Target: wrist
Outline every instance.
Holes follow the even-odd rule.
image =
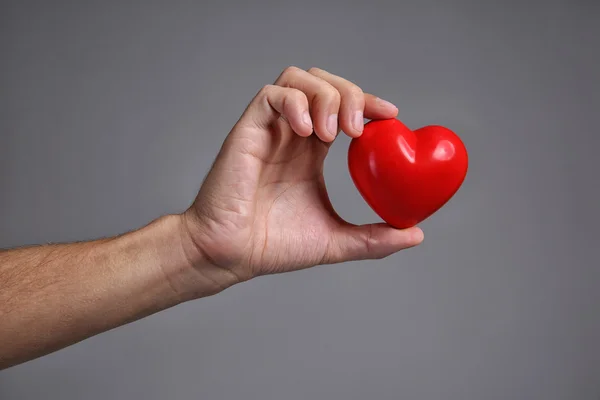
[[[153,243],[165,281],[171,288],[175,296],[182,302],[215,294],[239,282],[238,277],[230,271],[215,265],[208,259],[202,250],[192,239],[188,227],[185,214],[177,214],[160,217],[146,228],[152,231]]]

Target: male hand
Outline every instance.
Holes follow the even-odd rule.
[[[293,67],[285,70],[273,85],[266,85],[252,101],[226,139],[192,206],[182,214],[165,216],[138,230],[109,239],[69,244],[41,246],[0,251],[0,344],[0,369],[49,353],[94,335],[189,300],[214,294],[234,284],[260,275],[290,271],[321,264],[382,257],[421,243],[423,236],[419,228],[397,230],[385,224],[353,225],[336,214],[328,198],[323,175],[324,158],[340,129],[354,138],[362,134],[363,116],[369,119],[394,118],[398,112],[394,106],[362,91],[353,83],[319,69],[304,71]]]
[[[352,225],[336,214],[328,198],[323,176],[323,164],[329,148],[340,129],[354,137],[360,136],[363,128],[363,115],[370,119],[394,118],[398,112],[394,106],[364,92],[351,82],[318,69],[304,70],[288,67],[273,85],[265,86],[252,101],[227,138],[193,205],[182,214],[164,216],[137,230],[116,237],[93,241],[30,247],[0,251],[0,344],[0,369],[46,354],[105,331],[186,301],[216,293],[234,284],[259,275],[289,271],[321,264],[382,257],[422,242],[422,232],[417,228],[398,230],[384,224]]]
[[[257,94],[227,137],[194,203],[183,215],[185,229],[183,241],[187,256],[203,279],[211,280],[220,288],[260,275],[290,271],[317,265],[364,259],[378,259],[419,244],[424,238],[420,228],[398,230],[382,223],[357,226],[343,220],[334,210],[328,198],[323,175],[324,160],[331,144],[340,130],[352,137],[360,136],[363,129],[363,118],[372,119],[394,118],[398,111],[395,106],[363,91],[347,80],[316,68],[305,71],[291,66],[281,74],[273,85],[267,85]]]

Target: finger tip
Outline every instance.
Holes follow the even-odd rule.
[[[326,127],[322,127],[316,126],[313,132],[322,142],[328,143],[333,142],[336,136],[331,134],[327,128]]]
[[[419,244],[423,242],[424,238],[424,232],[418,227],[413,227],[411,234],[411,238],[412,240],[415,244]]]
[[[363,133],[363,131],[361,129],[360,131],[355,129],[352,130],[344,133],[352,139],[359,138]]]
[[[395,236],[398,244],[402,246],[402,248],[407,248],[416,246],[422,243],[424,239],[424,233],[419,227],[415,226],[402,229],[396,228],[392,226],[387,226],[390,228],[390,232]]]
[[[418,245],[422,243],[424,239],[424,233],[420,228],[416,226],[412,226],[404,229],[400,229],[399,232],[402,236],[404,242],[407,247],[413,247]]]
[[[393,110],[397,110],[397,106],[391,102],[378,97],[375,99],[375,103],[382,109]]]
[[[390,119],[398,117],[399,111],[396,107],[395,109],[390,109],[389,112],[386,113],[387,117],[388,118]]]
[[[328,133],[327,133],[319,136],[319,137],[323,142],[327,143],[331,143],[335,140],[336,136],[332,135]]]

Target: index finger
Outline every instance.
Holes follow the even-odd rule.
[[[393,104],[374,95],[365,92],[365,107],[364,114],[365,118],[370,119],[386,119],[395,118],[398,114],[398,108]]]

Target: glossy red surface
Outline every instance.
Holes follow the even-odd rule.
[[[447,128],[439,126],[428,126],[412,131],[397,119],[371,121],[366,124],[362,135],[352,140],[348,151],[348,163],[351,176],[357,188],[370,207],[387,223],[397,228],[406,228],[416,225],[440,209],[458,190],[464,181],[468,167],[468,156],[466,148],[458,136]]]

